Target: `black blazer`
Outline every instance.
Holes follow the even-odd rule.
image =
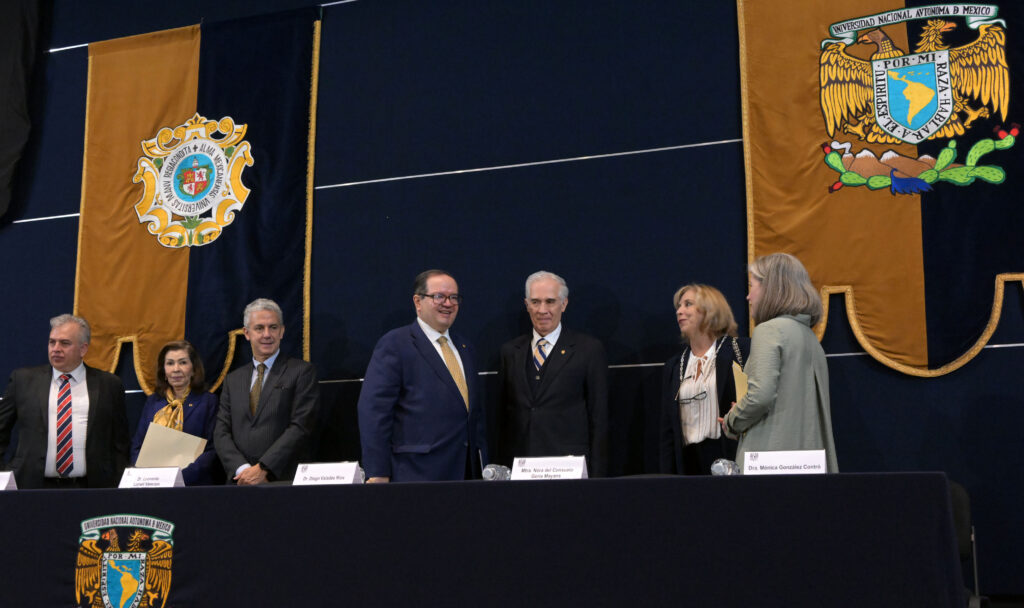
[[[224,467],[228,482],[232,483],[238,467],[244,464],[262,463],[270,472],[270,481],[293,479],[298,462],[311,457],[311,442],[319,411],[319,390],[314,367],[306,361],[285,357],[282,353],[277,359],[265,379],[255,416],[250,413],[249,404],[250,385],[254,366],[250,363],[229,373],[224,381],[214,434],[215,449]]]
[[[20,423],[17,449],[7,468],[14,471],[18,487],[24,489],[39,488],[43,486],[48,435],[48,404],[53,368],[49,365],[17,369],[12,372],[4,399],[0,405],[0,457],[6,451],[15,422]],[[86,444],[86,484],[92,488],[117,487],[128,461],[129,436],[123,385],[117,376],[85,365],[89,407]]]
[[[682,362],[684,367],[689,359],[690,349],[686,347],[683,352],[673,357],[666,362],[663,372],[663,383],[659,431],[660,437],[659,446],[660,472],[667,474],[681,474],[683,470],[683,450],[685,443],[682,433],[678,402],[676,398],[680,385],[679,371],[681,357],[687,357]],[[716,357],[716,376],[717,392],[720,416],[724,416],[729,410],[736,399],[736,389],[731,370],[733,361],[737,361],[732,337],[725,337]],[[750,338],[735,338],[745,364],[750,351]],[[736,441],[728,439],[723,433],[720,439],[726,447],[727,452],[735,453]]]
[[[506,343],[501,349],[500,386],[501,444],[499,461],[509,466],[515,456],[546,456],[583,455],[587,457],[588,475],[594,477],[606,476],[608,467],[608,407],[607,359],[603,345],[591,336],[563,328],[559,339],[549,354],[538,386],[534,390],[527,375],[527,361],[532,358],[532,332]]]

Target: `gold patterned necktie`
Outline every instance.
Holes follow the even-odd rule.
[[[458,361],[445,336],[442,336],[437,339],[441,348],[441,352],[446,365],[454,380],[465,402],[467,410],[469,406],[468,395],[468,387],[464,376]]]
[[[256,379],[251,388],[249,400],[250,414],[255,415],[260,397],[264,379],[264,374],[266,370],[266,365],[261,362],[257,367],[258,374]]]
[[[549,343],[545,338],[541,338],[537,343],[533,355],[533,360],[535,368],[539,371],[546,361],[547,356],[546,347]]]

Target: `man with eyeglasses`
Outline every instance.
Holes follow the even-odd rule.
[[[378,341],[367,370],[357,406],[363,464],[369,482],[455,480],[479,478],[482,466],[488,462],[483,413],[478,389],[474,349],[450,329],[457,315],[462,301],[455,279],[445,271],[434,269],[419,274],[414,281],[413,302],[418,317],[412,324],[390,331]]]
[[[501,431],[499,462],[510,466],[514,457],[531,457],[577,455],[586,456],[589,477],[607,476],[609,422],[607,360],[603,345],[596,338],[561,326],[561,318],[568,304],[569,289],[563,278],[551,272],[540,271],[528,276],[525,285],[525,305],[534,330],[503,345],[499,372]]]

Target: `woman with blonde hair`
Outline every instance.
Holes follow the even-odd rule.
[[[722,426],[729,436],[739,436],[737,462],[742,470],[746,452],[788,450],[825,450],[827,472],[838,472],[831,422],[827,364],[823,350],[811,328],[822,318],[822,302],[803,265],[791,254],[777,253],[758,258],[748,266],[750,285],[748,298],[756,327],[752,334],[751,352],[745,371],[748,377],[748,393],[723,417]]]
[[[729,306],[720,290],[702,284],[689,284],[678,289],[673,298],[677,322],[685,345],[682,352],[669,360],[664,368],[659,447],[661,473],[694,475],[710,473],[711,464],[718,458],[734,459],[737,443],[723,434],[718,422],[736,399],[736,391],[732,369],[734,360],[742,365],[749,350],[749,339],[736,338],[737,325]]]

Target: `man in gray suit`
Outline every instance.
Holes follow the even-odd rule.
[[[271,481],[292,479],[300,459],[309,458],[310,443],[319,407],[319,391],[314,367],[306,361],[280,356],[280,345],[284,332],[283,317],[280,307],[273,301],[261,298],[249,303],[244,312],[244,334],[251,346],[253,362],[228,374],[224,381],[214,438],[215,448],[226,471],[238,485],[253,485]]]
[[[12,429],[17,421],[20,425],[16,453],[9,464],[19,487],[25,489],[35,488],[116,487],[128,461],[129,441],[124,388],[118,376],[84,365],[83,359],[90,343],[91,329],[85,319],[68,314],[51,318],[48,351],[49,365],[17,369],[11,375],[4,398],[0,403],[0,460],[8,447]]]

